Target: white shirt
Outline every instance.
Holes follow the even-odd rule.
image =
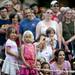
[[[50,24],[48,25],[49,26],[45,25],[45,21],[43,21],[45,20],[41,21],[37,24],[36,31],[36,40],[38,38],[40,34],[46,34],[46,30],[50,27],[54,29],[56,33],[56,36],[58,31],[56,30],[60,29],[58,27],[58,23],[55,21],[51,20]]]
[[[10,50],[14,52],[18,55],[18,50],[16,42],[12,40],[8,39],[5,45],[5,47],[10,47]],[[6,52],[5,51],[6,57],[6,59],[11,60],[9,61],[15,62],[16,61],[16,57],[11,55]]]
[[[42,51],[38,51],[37,56],[38,59],[45,58],[48,63],[52,57],[53,53],[51,47],[50,46],[46,46]]]

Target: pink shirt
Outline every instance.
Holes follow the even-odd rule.
[[[50,66],[51,70],[55,70],[53,71],[55,72],[52,72],[52,75],[64,75],[62,73],[63,71],[54,71],[56,70],[59,70],[55,62],[53,62]],[[63,65],[62,70],[66,70],[67,71],[71,70],[71,66],[69,62],[70,61],[64,61]],[[69,73],[65,74],[68,75],[68,74]]]

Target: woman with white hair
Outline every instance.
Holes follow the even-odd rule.
[[[30,74],[36,75],[36,70],[34,70],[34,69],[36,65],[35,66],[36,62],[35,49],[35,47],[32,42],[33,42],[34,38],[34,37],[31,31],[28,30],[24,32],[23,37],[23,41],[24,43],[21,48],[21,55],[23,63],[23,66],[25,67],[21,68],[20,73],[20,75],[32,75]]]

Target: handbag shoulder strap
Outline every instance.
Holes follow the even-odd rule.
[[[74,22],[74,36],[75,34],[75,20]]]

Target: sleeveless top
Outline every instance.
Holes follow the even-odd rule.
[[[23,54],[25,59],[27,63],[31,66],[34,64],[35,64],[35,48],[33,44],[29,43],[30,44],[25,44],[24,47],[24,54]]]

